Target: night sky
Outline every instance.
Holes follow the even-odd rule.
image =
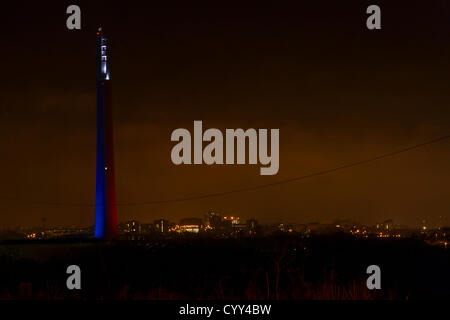
[[[290,2],[232,1],[125,1],[49,1],[29,2],[0,0],[0,227],[39,225],[44,217],[49,225],[92,225],[94,221],[95,178],[96,132],[95,31],[101,25],[111,45],[117,196],[119,204],[147,202],[200,195],[269,183],[335,167],[406,147],[450,133],[450,4],[445,1],[294,1]],[[425,218],[430,225],[450,222],[450,146],[447,140],[390,158],[313,178],[249,192],[192,201],[149,205],[118,206],[118,221],[134,219],[148,223],[162,216],[175,222],[184,217],[202,217],[211,208],[225,214],[257,219],[264,223],[330,221],[339,218],[371,224],[390,218],[396,223],[417,226]],[[173,165],[170,158],[172,131],[178,128],[193,130],[193,120],[203,120],[203,128],[280,128],[280,170],[276,176],[260,176],[259,165]],[[379,4],[382,11],[382,30],[368,31],[365,25],[367,4]],[[72,32],[66,28],[66,7],[78,3],[82,12],[82,30]]]

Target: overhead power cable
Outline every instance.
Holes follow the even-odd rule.
[[[225,196],[238,193],[254,191],[275,186],[294,182],[328,174],[373,162],[411,151],[425,146],[442,142],[450,138],[450,135],[446,135],[420,143],[415,145],[362,160],[332,168],[307,174],[264,184],[211,193],[168,199],[139,202],[131,202],[117,203],[117,206],[142,206],[181,202],[210,198]],[[5,196],[0,196],[1,198],[15,202],[21,205],[61,206],[74,207],[93,207],[96,205],[89,203],[52,202],[46,201],[29,201],[16,199]]]

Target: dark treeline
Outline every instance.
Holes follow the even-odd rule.
[[[356,239],[342,235],[313,237],[305,240],[296,236],[281,236],[226,239],[194,237],[140,241],[120,241],[109,243],[90,240],[67,240],[11,241],[0,244],[0,299],[7,299],[164,299],[403,299],[448,298],[450,283],[450,262],[448,249],[430,246],[417,239]],[[373,264],[381,267],[382,290],[373,291],[366,289],[366,267]],[[70,291],[66,287],[66,267],[73,264],[80,266],[82,278],[82,289]]]

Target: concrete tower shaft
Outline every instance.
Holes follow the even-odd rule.
[[[102,239],[111,239],[117,237],[117,213],[116,204],[115,181],[114,151],[113,136],[112,97],[108,53],[109,53],[107,40],[103,35],[101,27],[97,32],[97,46],[96,50],[97,62],[97,128],[97,154],[96,177],[95,227],[95,237]]]

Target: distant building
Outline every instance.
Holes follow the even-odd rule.
[[[226,232],[236,233],[244,230],[247,229],[247,224],[241,222],[240,217],[234,216],[227,216],[223,218],[223,222],[222,223],[223,227]]]
[[[223,221],[225,224],[236,225],[240,223],[240,217],[234,216],[225,216],[224,218],[223,216]]]
[[[130,221],[119,224],[119,232],[120,234],[125,236],[128,240],[137,240],[139,237],[141,233],[141,226],[139,222],[135,220]]]
[[[339,232],[343,230],[342,225],[337,224],[333,223],[326,223],[328,222],[322,223],[315,222],[313,223],[309,223],[306,225],[305,232],[307,234],[323,234],[334,233]]]
[[[203,223],[202,219],[196,218],[187,218],[181,220],[179,226],[179,232],[199,233],[203,228]]]
[[[29,239],[34,239],[55,238],[70,238],[77,237],[75,238],[84,237],[88,237],[89,235],[90,228],[73,226],[68,226],[64,227],[51,227],[37,231],[32,232],[26,237]]]
[[[140,224],[141,230],[141,234],[146,235],[153,233],[155,230],[154,225],[150,223]]]
[[[283,232],[287,232],[292,233],[294,231],[293,226],[292,224],[288,224],[282,223],[278,225],[278,227],[279,231]]]
[[[208,228],[212,229],[217,230],[221,229],[222,225],[222,217],[219,213],[215,212],[212,210],[210,210],[205,216],[205,227]]]
[[[247,228],[249,231],[253,231],[256,232],[259,226],[258,223],[259,222],[255,219],[250,219],[246,221]]]
[[[380,232],[392,232],[394,229],[394,224],[392,219],[387,219],[389,220],[386,220],[382,223],[378,223],[376,226],[377,231]]]
[[[169,229],[169,222],[166,220],[164,219],[154,220],[154,227],[156,231],[156,232],[163,233],[167,233]]]
[[[383,226],[384,224],[384,229],[387,231],[393,231],[394,228],[394,224],[392,219],[391,219],[384,221]]]

